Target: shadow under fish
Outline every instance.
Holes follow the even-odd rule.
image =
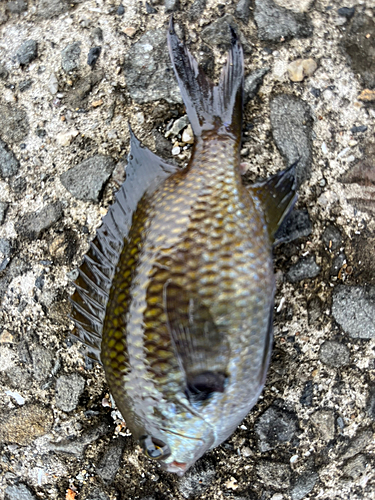
[[[167,471],[182,475],[208,450],[217,446],[231,435],[256,402],[264,386],[272,345],[272,322],[275,286],[272,257],[272,248],[275,232],[296,201],[294,166],[261,183],[245,187],[240,176],[240,155],[244,76],[242,47],[233,31],[230,51],[217,86],[213,85],[175,33],[172,19],[168,33],[169,52],[195,138],[189,165],[183,169],[170,165],[142,146],[130,129],[130,150],[125,180],[96,235],[80,269],[73,300],[74,335],[89,347],[92,356],[102,362],[110,390],[128,427],[149,458],[159,461]]]

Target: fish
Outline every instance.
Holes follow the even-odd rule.
[[[90,354],[103,365],[109,389],[134,438],[149,459],[159,462],[164,470],[182,476],[200,457],[230,437],[258,400],[264,386],[273,343],[272,329],[275,286],[272,251],[277,229],[293,207],[296,200],[295,165],[263,181],[245,187],[240,172],[240,153],[243,105],[244,67],[243,49],[233,29],[230,49],[217,86],[207,77],[185,45],[177,37],[172,18],[167,33],[169,54],[194,135],[191,157],[185,169],[168,163],[143,146],[130,129],[130,151],[126,168],[126,178],[103,220],[79,270],[72,301],[73,335],[88,346]]]

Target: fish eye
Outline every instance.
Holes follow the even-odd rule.
[[[160,440],[152,437],[150,435],[141,437],[139,441],[145,455],[149,458],[154,460],[158,460],[166,457],[170,454],[170,450],[168,446]]]

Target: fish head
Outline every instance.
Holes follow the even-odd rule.
[[[159,421],[146,422],[143,428],[143,435],[137,440],[142,448],[145,455],[152,460],[158,461],[163,469],[169,472],[182,476],[206,451],[210,449],[215,441],[214,432],[212,426],[196,412],[185,410],[180,412],[176,411],[179,405],[173,404],[174,412],[168,418],[166,415],[160,416]]]

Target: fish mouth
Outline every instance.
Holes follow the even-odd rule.
[[[181,477],[183,476],[189,467],[190,466],[186,463],[182,463],[176,461],[166,464],[162,464],[163,470],[164,468],[167,472],[174,473]]]

